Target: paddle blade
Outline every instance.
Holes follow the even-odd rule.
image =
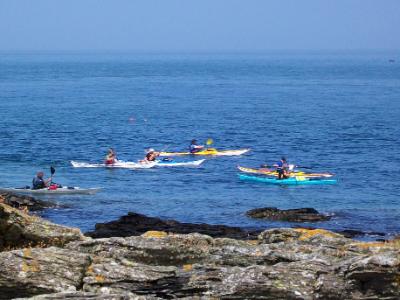
[[[50,168],[51,175],[54,175],[55,171],[56,171],[54,167],[52,165]]]
[[[206,145],[212,145],[213,143],[213,139],[209,138],[206,142]]]

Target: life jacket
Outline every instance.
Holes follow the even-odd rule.
[[[32,182],[32,189],[41,189],[45,188],[45,184],[43,179],[38,177],[35,177]]]
[[[49,190],[57,190],[58,189],[58,185],[57,184],[53,184],[49,186],[48,189]]]

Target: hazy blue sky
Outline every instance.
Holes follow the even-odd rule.
[[[255,51],[273,49],[400,49],[400,0],[240,0],[115,0],[0,0],[0,50],[98,50],[181,51]]]

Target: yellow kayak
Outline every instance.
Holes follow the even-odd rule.
[[[237,156],[241,155],[250,151],[250,149],[227,150],[218,150],[214,148],[207,148],[209,149],[202,150],[198,152],[194,153],[186,152],[160,152],[160,156],[176,156],[191,155],[195,155],[208,156],[206,155],[213,156]]]
[[[276,176],[279,174],[274,170],[273,170],[262,168],[258,169],[239,166],[237,168],[241,171],[245,173],[259,174],[272,176]],[[317,177],[332,177],[333,175],[334,174],[324,173],[308,173],[300,171],[294,171],[289,174],[289,177],[293,177],[300,176],[308,178]]]

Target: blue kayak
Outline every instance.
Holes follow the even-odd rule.
[[[288,178],[289,179],[282,179],[280,180],[275,178],[255,176],[248,175],[242,174],[238,174],[240,179],[246,181],[251,181],[262,182],[267,184],[290,185],[317,185],[336,184],[338,180],[334,179],[324,179],[310,178],[306,178],[301,176]]]

